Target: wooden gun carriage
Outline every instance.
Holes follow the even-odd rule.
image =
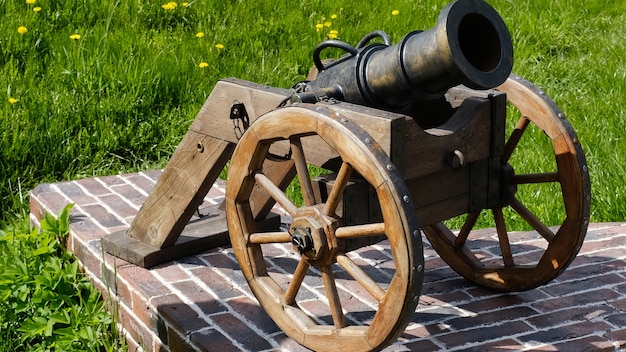
[[[466,280],[500,291],[521,291],[541,286],[559,275],[575,257],[582,244],[589,220],[590,184],[585,157],[573,129],[554,102],[530,82],[511,74],[512,48],[505,25],[494,10],[480,0],[459,0],[443,10],[437,27],[429,31],[410,33],[400,44],[392,46],[382,31],[368,35],[355,49],[340,41],[327,41],[314,51],[315,71],[296,90],[271,87],[231,78],[219,81],[169,161],[155,187],[128,230],[103,238],[105,250],[146,268],[185,254],[230,242],[243,273],[260,304],[287,336],[314,350],[378,350],[393,342],[408,323],[418,303],[424,272],[422,231],[441,257]],[[547,224],[530,209],[525,188],[546,185],[562,202],[562,224]],[[486,213],[492,214],[499,244],[500,258],[489,257],[472,239],[478,219]],[[535,231],[536,237],[526,241],[537,247],[536,256],[529,258],[516,255],[513,230],[506,222],[513,213]],[[529,171],[518,167],[526,152],[546,152],[540,148],[519,149],[525,139],[550,147],[544,158],[555,158],[553,170]],[[346,312],[344,281],[349,279],[370,296],[368,313]],[[228,163],[225,197],[222,205],[199,209],[201,202]],[[376,262],[363,260],[363,248],[383,245],[391,255],[381,263],[385,275],[377,275],[368,267]],[[311,277],[323,283],[325,299],[318,308],[300,304]],[[331,62],[320,60],[320,52],[329,46],[343,49],[347,55]],[[445,226],[446,220],[460,217],[462,225],[457,232]],[[285,192],[289,187],[301,190],[302,200],[291,200]],[[466,32],[479,33],[479,39],[467,38]],[[290,252],[292,260],[274,258]],[[276,205],[285,212],[281,217],[275,213]],[[369,43],[377,37],[385,43]],[[395,65],[392,69],[383,64],[390,61]]]

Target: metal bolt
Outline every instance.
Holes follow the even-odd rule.
[[[293,234],[292,239],[292,243],[295,248],[301,253],[307,252],[313,249],[313,241],[310,233],[310,229],[296,228]]]
[[[461,151],[457,150],[454,150],[451,154],[449,158],[449,163],[451,168],[453,169],[457,169],[464,165],[464,155]]]

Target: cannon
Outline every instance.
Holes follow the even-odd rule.
[[[313,52],[314,67],[308,78],[289,89],[266,86],[233,78],[219,80],[129,228],[102,238],[105,250],[138,265],[147,267],[196,251],[230,243],[245,278],[261,306],[286,334],[302,345],[317,351],[350,349],[355,351],[382,350],[402,333],[416,310],[425,273],[422,232],[443,260],[468,281],[503,293],[527,290],[546,284],[560,274],[577,255],[585,236],[589,220],[590,184],[584,153],[572,127],[556,104],[533,84],[511,73],[514,53],[507,28],[497,12],[481,0],[458,0],[444,8],[434,29],[411,32],[393,46],[385,33],[378,31],[366,35],[355,47],[336,40],[322,42]],[[532,203],[536,189],[553,194],[561,201],[561,224],[547,224]],[[471,238],[485,216],[492,218],[497,236],[497,255],[491,255]],[[200,209],[203,199],[228,163],[224,203]],[[519,162],[529,153],[546,153],[554,162],[550,170],[534,170]],[[389,257],[377,261],[366,258],[370,246],[386,247]],[[349,290],[366,291],[368,299],[356,305],[349,303]],[[513,216],[528,229],[520,240],[508,221]],[[537,246],[532,257],[516,255],[519,244]],[[334,59],[321,58],[327,48],[340,48],[346,54]],[[300,189],[301,199],[287,196],[287,188]],[[445,225],[454,218],[461,227],[456,231]]]

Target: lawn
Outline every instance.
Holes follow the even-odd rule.
[[[355,45],[365,33],[378,29],[386,31],[395,43],[411,30],[432,28],[446,1],[436,0],[313,1],[261,0],[196,0],[185,3],[168,3],[164,1],[64,0],[0,0],[0,229],[18,228],[27,233],[28,192],[40,183],[158,168],[163,167],[219,78],[234,77],[268,85],[287,88],[304,78],[312,65],[311,53],[316,45],[330,35]],[[624,221],[626,214],[625,189],[623,185],[624,164],[620,152],[626,150],[623,134],[624,98],[626,91],[626,65],[622,57],[626,51],[626,2],[601,0],[577,1],[490,0],[490,4],[501,14],[511,33],[515,52],[514,72],[535,83],[557,102],[576,131],[586,154],[592,183],[591,222]],[[548,214],[557,200],[551,192],[536,195],[536,200]],[[543,165],[553,156],[539,153],[526,158],[527,165]]]
[[[288,87],[302,79],[312,65],[310,55],[315,45],[335,29],[339,39],[354,44],[366,33],[375,29],[386,30],[394,43],[411,30],[431,28],[445,1],[345,2],[340,6],[330,1],[301,1],[297,7],[292,2],[260,0],[255,2],[198,0],[171,8],[155,1],[35,1],[15,0],[0,2],[0,89],[4,93],[0,99],[0,222],[5,223],[25,218],[27,212],[28,191],[39,183],[162,167],[179,141],[218,79],[230,76],[279,87]],[[626,211],[621,184],[623,164],[615,151],[624,150],[624,140],[620,137],[626,69],[621,56],[624,51],[625,3],[595,0],[583,2],[561,1],[540,2],[499,0],[490,2],[501,14],[510,30],[515,50],[514,70],[546,91],[564,111],[577,132],[586,153],[593,185],[592,221],[622,221]]]

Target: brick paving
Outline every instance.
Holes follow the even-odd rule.
[[[261,309],[250,291],[229,247],[215,248],[149,269],[141,268],[103,252],[100,243],[101,236],[128,228],[139,208],[160,175],[160,170],[94,178],[40,185],[31,192],[31,222],[36,226],[45,212],[56,214],[68,203],[73,203],[71,230],[68,246],[77,256],[90,279],[116,307],[131,350],[166,351],[307,351],[285,335]],[[593,223],[590,228],[580,254],[564,274],[547,285],[533,290],[512,294],[497,293],[476,286],[462,279],[441,260],[429,245],[425,243],[426,270],[420,302],[410,324],[397,342],[384,351],[484,351],[521,350],[544,351],[626,351],[626,223]],[[359,310],[368,310],[370,300],[339,275],[336,279],[356,297],[349,316],[358,318]],[[308,277],[299,297],[309,298],[308,307],[314,312],[320,290],[319,278]],[[373,263],[389,256],[383,243],[362,250],[356,260]],[[207,196],[204,205],[219,203],[223,197],[223,183],[217,182]],[[486,243],[493,242],[493,230],[481,231]],[[370,276],[384,278],[384,271],[371,268]],[[288,265],[290,258],[286,256],[283,264]]]

